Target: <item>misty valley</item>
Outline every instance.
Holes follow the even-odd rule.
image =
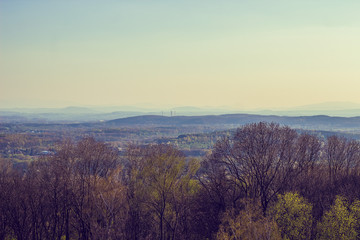
[[[150,144],[169,144],[176,147],[189,157],[201,157],[206,155],[213,147],[216,142],[224,137],[232,135],[238,127],[254,122],[276,122],[293,128],[300,132],[305,131],[318,136],[323,139],[331,135],[335,135],[358,140],[360,139],[360,117],[348,118],[321,116],[293,117],[240,114],[228,114],[226,115],[186,116],[167,117],[156,115],[137,116],[104,121],[78,121],[86,116],[77,117],[76,122],[39,121],[40,117],[24,121],[20,117],[4,118],[0,119],[0,156],[22,166],[26,166],[30,161],[38,159],[41,155],[55,153],[55,147],[65,140],[72,140],[77,141],[86,137],[92,137],[99,141],[105,142],[118,149],[121,155],[129,144],[145,145]]]

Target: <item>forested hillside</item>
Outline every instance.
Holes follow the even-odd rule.
[[[0,170],[0,239],[210,239],[356,239],[360,237],[360,145],[358,141],[337,136],[323,138],[305,131],[300,132],[285,126],[271,123],[254,123],[243,126],[230,134],[218,139],[207,155],[201,158],[190,158],[172,144],[130,144],[122,154],[113,146],[89,137],[73,141],[68,140],[54,148],[53,154],[46,154],[30,162],[28,168],[15,168],[8,159],[1,159]]]
[[[178,116],[170,117],[155,115],[151,115],[137,116],[112,120],[103,123],[104,125],[109,126],[138,125],[169,125],[173,126],[180,125],[238,125],[249,124],[255,122],[276,122],[280,124],[288,125],[294,127],[298,127],[314,129],[324,129],[328,130],[333,129],[360,129],[360,117],[333,117],[324,115],[308,116],[297,116],[291,117],[287,116],[267,115],[241,114],[226,114],[224,115],[191,116]]]

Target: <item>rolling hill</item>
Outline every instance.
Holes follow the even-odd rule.
[[[178,116],[170,117],[154,115],[137,116],[133,117],[123,118],[108,121],[103,124],[110,126],[140,125],[167,125],[171,126],[182,125],[241,125],[256,122],[275,122],[284,125],[295,127],[317,129],[360,129],[360,117],[332,117],[324,115],[292,117],[287,116],[265,115],[239,114],[227,114],[225,115],[190,116]]]

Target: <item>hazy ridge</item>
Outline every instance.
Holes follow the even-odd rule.
[[[212,115],[223,115],[212,121],[220,121],[221,123],[232,122],[231,117],[224,117],[224,115],[232,114],[236,114],[244,119],[246,115],[256,115],[256,118],[263,118],[263,116],[268,119],[277,116],[291,116],[295,117],[304,116],[312,116],[325,115],[333,117],[355,117],[360,116],[360,104],[344,102],[328,102],[326,103],[315,104],[284,109],[259,109],[241,110],[226,106],[220,107],[204,107],[184,106],[171,108],[167,107],[162,108],[153,106],[144,107],[138,106],[72,106],[64,108],[0,108],[0,122],[88,122],[105,121],[123,118],[148,115],[152,115],[155,122],[155,116],[162,117],[170,117],[191,116],[198,117],[193,119],[181,118],[172,119],[171,122],[181,121],[202,122],[211,122]],[[159,121],[170,122],[165,118],[158,118]],[[199,117],[201,116],[207,116],[207,120]],[[138,121],[138,118],[133,118],[134,121]],[[281,118],[277,118],[276,121],[280,120],[283,121]],[[150,121],[148,116],[146,121]],[[345,121],[347,125],[350,121]]]

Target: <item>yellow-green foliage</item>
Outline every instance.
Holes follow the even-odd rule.
[[[264,217],[258,207],[251,204],[246,204],[246,208],[237,215],[234,214],[234,211],[227,211],[224,215],[220,226],[216,236],[216,240],[280,240],[281,236],[278,228],[275,222],[269,218]]]
[[[350,209],[350,210],[355,219],[356,223],[355,224],[355,230],[357,233],[357,237],[359,240],[360,234],[360,201],[358,200],[356,200],[351,204]]]
[[[337,196],[334,204],[329,211],[324,214],[322,221],[318,225],[318,234],[317,238],[323,240],[321,239],[328,240],[345,240],[356,239],[357,235],[356,230],[356,216],[359,211],[359,205],[358,201],[354,202],[355,204],[350,207],[348,203],[345,198],[341,197],[342,196]]]
[[[145,151],[145,155],[139,165],[138,172],[133,172],[134,177],[134,195],[139,201],[139,206],[146,212],[152,213],[152,218],[156,224],[153,225],[154,239],[167,239],[176,234],[180,224],[186,224],[184,221],[185,213],[189,210],[191,198],[196,194],[200,186],[193,178],[200,165],[196,159],[187,160],[178,150],[170,146],[162,145],[147,148],[141,151]]]
[[[311,229],[313,220],[312,215],[312,205],[307,202],[308,201],[296,193],[287,193],[283,195],[278,195],[278,200],[271,210],[270,210],[275,220],[278,225],[282,235],[283,239],[289,239],[293,240],[302,239],[309,239],[311,235]]]

